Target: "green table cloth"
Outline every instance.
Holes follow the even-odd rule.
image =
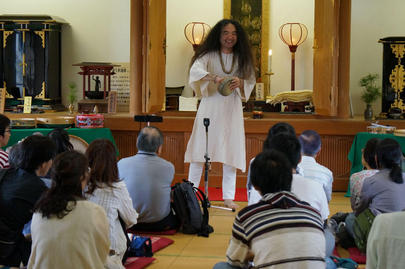
[[[378,139],[390,138],[395,139],[400,145],[403,153],[405,150],[405,137],[397,136],[390,134],[374,134],[365,132],[357,133],[353,141],[351,148],[349,152],[348,157],[352,164],[351,166],[350,175],[357,172],[361,171],[363,169],[362,160],[362,150],[365,146],[368,140],[372,138],[380,138]],[[346,195],[346,196],[350,196],[350,183]]]
[[[110,128],[93,128],[89,129],[79,128],[70,128],[66,129],[69,134],[77,136],[83,139],[89,144],[96,139],[104,138],[110,140],[114,145],[117,150],[117,156],[118,154],[118,150],[111,132]],[[46,135],[53,129],[50,128],[36,128],[32,129],[11,129],[11,136],[7,145],[6,148],[15,144],[22,139],[28,136],[33,134],[35,132],[39,132]]]

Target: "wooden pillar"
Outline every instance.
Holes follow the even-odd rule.
[[[338,118],[350,118],[350,46],[351,24],[351,0],[340,1],[339,31],[339,73],[338,83],[339,87],[338,98]]]
[[[143,70],[143,55],[142,57],[143,33],[144,29],[143,24],[143,4],[144,0],[131,0],[130,15],[130,104],[129,111],[132,116],[138,114],[142,112],[142,96]]]
[[[340,0],[329,1],[319,0],[315,0],[314,42],[313,79],[313,102],[315,106],[315,113],[318,115],[336,117],[338,108],[339,74],[339,32]]]
[[[88,86],[87,91],[91,91],[91,77],[90,73],[87,74],[88,78]]]

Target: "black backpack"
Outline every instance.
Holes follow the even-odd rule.
[[[193,186],[193,183],[184,180],[180,183],[177,183],[173,186],[171,191],[172,199],[172,207],[176,215],[180,222],[180,231],[186,234],[197,234],[200,236],[208,237],[209,233],[213,232],[213,228],[208,223],[209,219],[208,206],[208,200],[204,193],[197,188]],[[201,203],[201,207],[200,209],[200,205],[199,200]],[[202,207],[203,212],[200,212]]]

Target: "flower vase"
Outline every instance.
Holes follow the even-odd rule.
[[[368,121],[371,121],[373,117],[373,111],[371,105],[372,104],[367,104],[367,106],[364,112],[364,119]]]

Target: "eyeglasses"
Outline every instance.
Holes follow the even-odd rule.
[[[11,129],[6,129],[5,132],[11,133]]]

